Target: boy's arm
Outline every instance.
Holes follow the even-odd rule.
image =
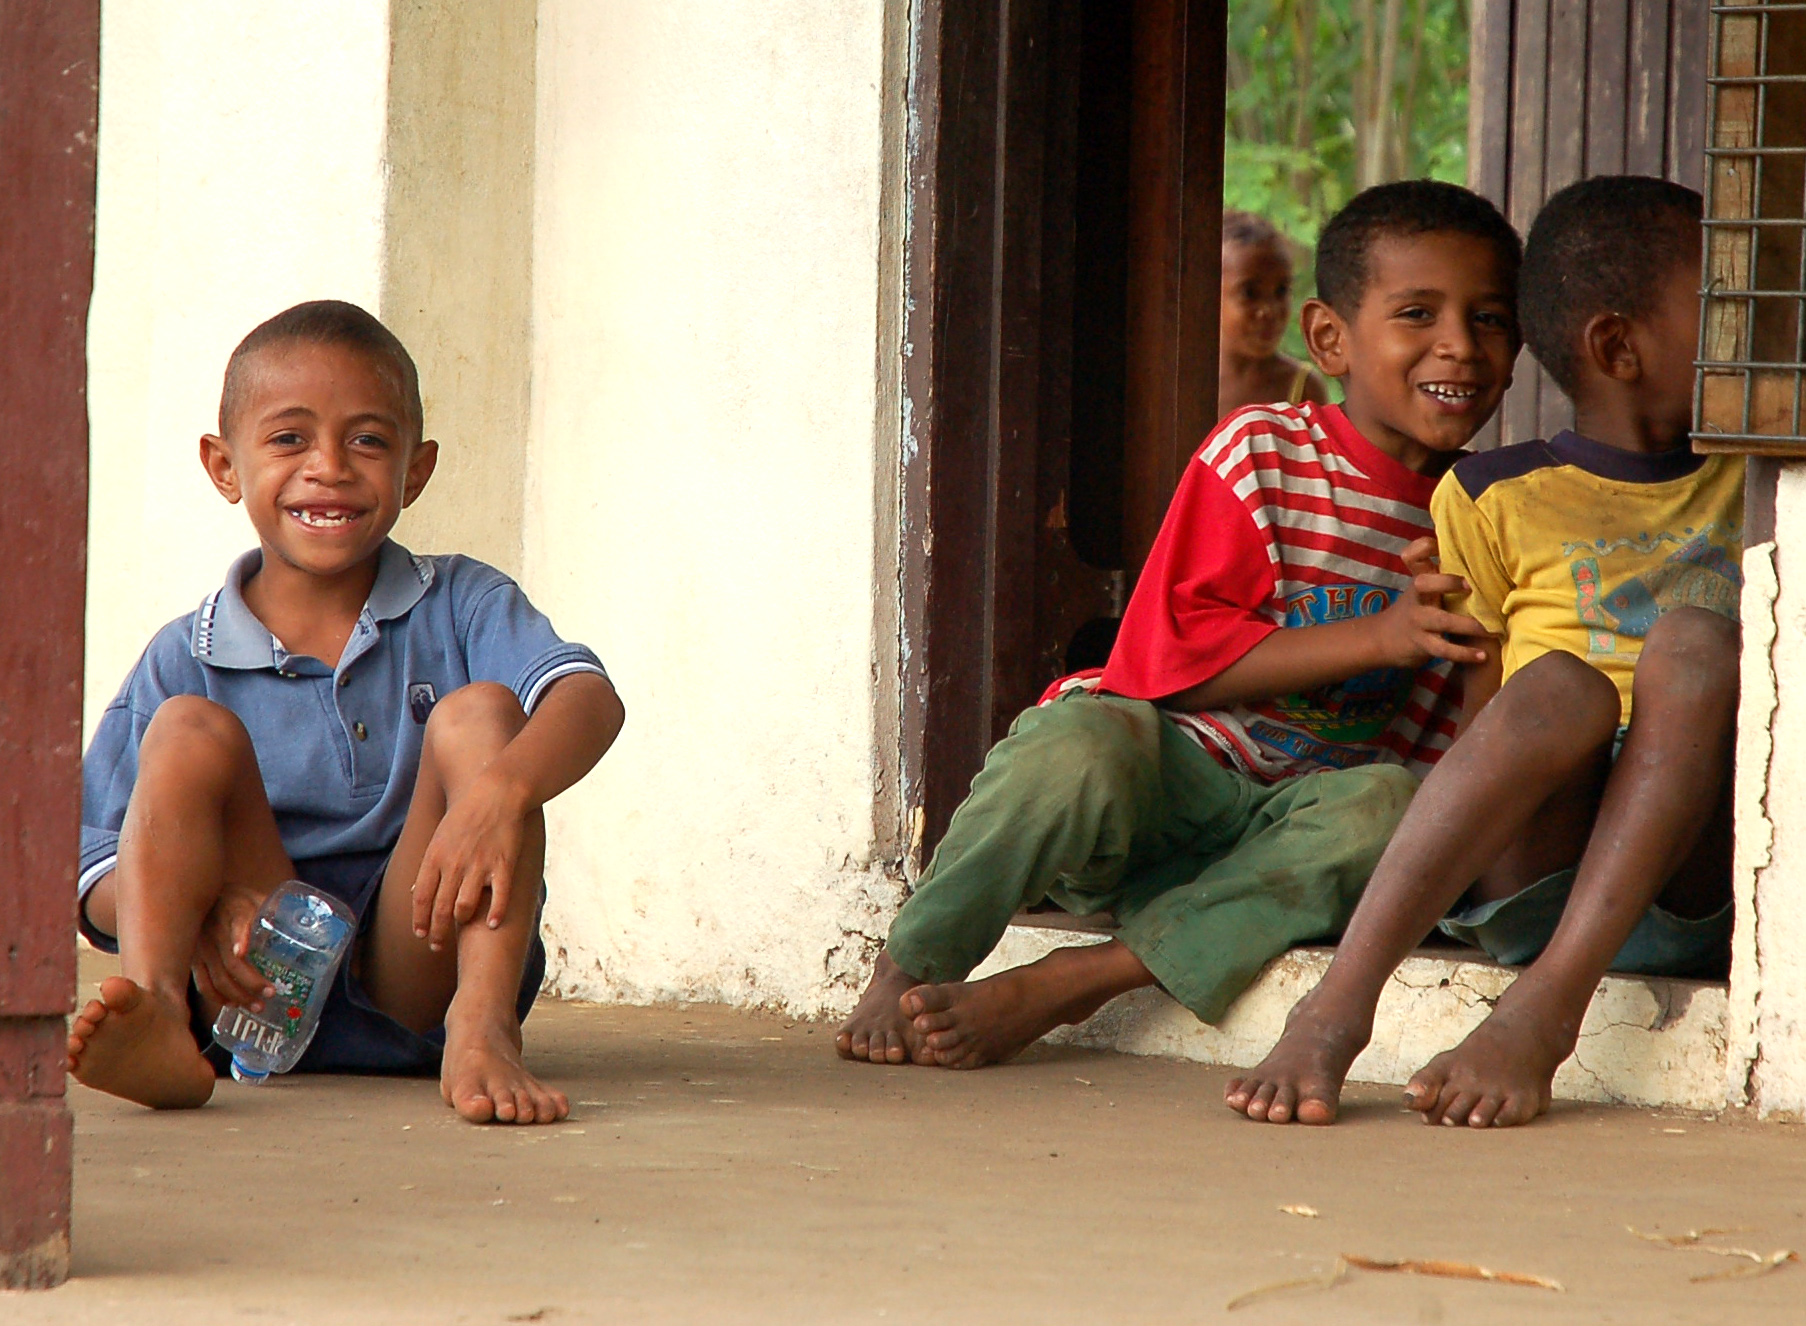
[[[554,682],[543,695],[524,728],[485,771],[485,778],[494,779],[520,807],[523,817],[568,789],[593,769],[615,740],[625,720],[624,706],[608,680],[597,673],[576,673]]]
[[[1380,613],[1339,622],[1273,631],[1239,658],[1207,681],[1163,698],[1161,703],[1175,709],[1200,710],[1260,701],[1312,690],[1382,667],[1418,667],[1434,657],[1461,664],[1483,663],[1486,651],[1468,640],[1452,641],[1445,636],[1470,637],[1485,635],[1485,628],[1473,618],[1445,611],[1441,606],[1443,594],[1463,594],[1467,588],[1460,578],[1435,571],[1436,540],[1424,537],[1407,546],[1401,558],[1413,578],[1412,587]]]
[[[486,921],[492,930],[501,924],[510,900],[525,825],[530,815],[588,773],[612,745],[624,722],[624,707],[607,678],[593,672],[578,672],[550,683],[522,729],[446,812],[426,852],[413,892],[414,930],[438,946],[449,938],[453,923],[466,924],[476,916],[485,890],[491,895]]]
[[[1497,532],[1452,472],[1441,480],[1431,500],[1431,513],[1438,533],[1439,569],[1462,586],[1444,602],[1449,611],[1467,614],[1480,623],[1485,633],[1483,661],[1460,668],[1461,702],[1456,724],[1457,739],[1470,726],[1477,713],[1495,696],[1502,683],[1502,650],[1506,624],[1502,609],[1511,592],[1512,578]]]

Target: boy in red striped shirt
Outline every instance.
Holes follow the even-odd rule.
[[[1115,995],[1157,982],[1205,1021],[1216,1021],[1266,962],[1294,944],[1338,935],[1422,775],[1453,739],[1460,704],[1450,665],[1480,661],[1483,627],[1440,606],[1461,585],[1435,571],[1429,499],[1439,477],[1496,409],[1520,346],[1514,311],[1520,241],[1492,204],[1455,185],[1419,180],[1370,188],[1329,221],[1318,244],[1318,297],[1302,309],[1303,332],[1318,368],[1341,383],[1345,405],[1251,406],[1224,419],[1188,466],[1133,596],[1106,668],[1059,682],[991,753],[916,889],[896,919],[866,995],[836,1038],[841,1056],[876,1063],[974,1067],[1007,1059],[1058,1025],[1082,1020]],[[1022,905],[1048,899],[1075,915],[1113,910],[1121,929],[1109,942],[1068,948],[984,981],[964,982]]]

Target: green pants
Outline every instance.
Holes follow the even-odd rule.
[[[1296,944],[1338,937],[1418,783],[1409,772],[1389,764],[1318,773],[1267,785],[1227,769],[1149,703],[1080,693],[1023,713],[988,757],[926,871],[889,931],[888,954],[905,972],[931,983],[962,979],[990,953],[1018,908],[1047,899],[1077,916],[1111,909],[1120,924],[1118,936],[1166,990],[1206,1022],[1215,1022],[1269,960]]]

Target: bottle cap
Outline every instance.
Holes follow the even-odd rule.
[[[270,1073],[252,1068],[244,1064],[238,1057],[234,1056],[231,1063],[230,1069],[232,1077],[237,1081],[248,1085],[260,1085],[267,1081]]]

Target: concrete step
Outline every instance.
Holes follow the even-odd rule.
[[[1557,1098],[1714,1112],[1725,1106],[1727,993],[1723,983],[1612,975],[1603,981],[1583,1025],[1577,1050],[1556,1075],[1554,1087]],[[1318,981],[1334,953],[1331,948],[1303,948],[1272,961],[1216,1027],[1202,1022],[1160,990],[1148,989],[1117,998],[1083,1024],[1058,1030],[1048,1038],[1052,1042],[1240,1067],[1256,1065],[1277,1040],[1292,1004]],[[1484,1016],[1518,972],[1463,951],[1430,949],[1410,957],[1395,973],[1379,1003],[1373,1042],[1354,1064],[1351,1080],[1399,1086],[1436,1054],[1458,1043]],[[1109,930],[1077,926],[1062,917],[1051,927],[1037,917],[1010,927],[1003,941],[974,977],[1036,960],[1062,945],[1103,942]]]

